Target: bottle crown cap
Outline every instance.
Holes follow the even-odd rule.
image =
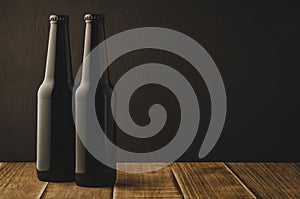
[[[87,14],[84,16],[84,20],[87,21],[99,20],[104,21],[105,17],[105,15],[103,14]]]
[[[67,15],[50,15],[49,20],[50,21],[64,21],[68,22],[69,20],[69,16]]]

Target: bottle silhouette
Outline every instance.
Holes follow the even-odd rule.
[[[37,162],[36,166],[38,178],[43,181],[74,181],[75,149],[75,128],[72,113],[72,92],[73,80],[71,68],[70,46],[69,37],[69,31],[68,27],[69,17],[64,15],[51,15],[49,19],[50,21],[50,27],[48,48],[46,64],[45,76],[43,81],[38,90],[37,125]]]
[[[75,179],[76,184],[80,186],[91,187],[113,186],[116,178],[116,170],[103,164],[94,157],[84,146],[78,134],[76,134],[76,156]],[[106,62],[106,49],[95,58],[99,61],[91,60],[85,64],[83,64],[82,71],[81,81],[76,91],[75,97],[76,111],[75,118],[76,116],[76,128],[82,130],[81,135],[88,135],[89,131],[87,126],[88,114],[92,114],[87,109],[83,102],[91,89],[89,86],[91,86],[92,77],[95,71],[91,71],[94,67],[90,65],[97,63],[96,70],[104,71],[102,64]],[[116,142],[115,125],[111,111],[111,99],[113,92],[109,77],[108,70],[106,70],[99,81],[96,91],[95,98],[95,108],[98,120],[107,138],[114,142]],[[104,19],[104,15],[90,14],[86,14],[84,18],[86,24],[85,31],[84,58],[100,43],[105,40]],[[102,145],[102,149],[105,150],[105,154],[115,162],[115,153],[111,149],[105,148],[106,142],[105,140],[97,140],[97,144]]]

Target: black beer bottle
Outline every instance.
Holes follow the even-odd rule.
[[[43,181],[74,181],[75,149],[75,129],[72,114],[72,93],[73,79],[71,69],[70,44],[69,39],[69,31],[68,27],[69,17],[64,15],[51,15],[49,19],[50,21],[50,27],[48,48],[46,64],[45,77],[38,91],[37,124],[37,166],[36,164],[38,178]]]
[[[76,156],[75,179],[76,184],[80,186],[91,187],[113,186],[116,178],[116,170],[103,164],[94,157],[85,147],[80,139],[78,134],[76,134]],[[111,111],[111,105],[112,87],[109,78],[108,69],[102,76],[98,84],[97,91],[95,95],[95,107],[98,120],[107,138],[114,142],[116,142],[115,125]],[[86,14],[84,18],[86,24],[85,33],[84,56],[85,57],[100,43],[105,40],[104,19],[104,15]],[[91,67],[83,65],[81,82],[76,91],[75,102],[77,99],[76,112],[76,126],[83,125],[80,129],[86,130],[85,123],[86,116],[84,116],[85,112],[84,107],[82,108],[79,102],[79,96],[83,96],[90,88],[88,87],[90,80],[90,76],[87,74],[93,73]],[[115,153],[108,150],[104,152],[115,162]],[[106,49],[105,52],[101,52],[97,59],[106,59]],[[99,140],[97,143],[105,145],[105,141]],[[103,69],[100,63],[99,70]],[[88,135],[88,132],[80,132],[87,135]],[[105,60],[101,60],[101,62],[105,62]]]

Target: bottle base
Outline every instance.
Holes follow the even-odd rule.
[[[114,171],[112,172],[106,172],[108,173],[103,172],[99,173],[100,172],[92,172],[80,174],[81,173],[75,173],[75,181],[76,185],[84,187],[110,187],[114,186],[116,178],[116,172]]]
[[[67,173],[62,170],[54,170],[44,171],[40,171],[36,169],[38,178],[40,181],[53,182],[71,182],[75,180],[75,178],[74,173]]]

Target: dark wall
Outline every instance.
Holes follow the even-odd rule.
[[[298,122],[300,110],[299,99],[299,51],[296,30],[299,7],[288,2],[278,4],[260,1],[259,3],[243,4],[239,1],[181,1],[167,0],[163,1],[147,0],[122,1],[110,0],[97,1],[71,0],[32,0],[24,1],[23,0],[1,1],[0,24],[0,88],[1,92],[0,105],[0,161],[21,160],[35,160],[36,124],[36,92],[43,79],[49,27],[48,18],[50,14],[70,14],[70,30],[73,70],[75,75],[82,61],[84,24],[83,19],[84,13],[103,13],[107,14],[106,25],[107,37],[128,29],[147,26],[156,26],[168,28],[183,32],[199,42],[209,53],[217,64],[224,80],[228,99],[227,119],[221,138],[215,148],[204,160],[251,161],[299,161],[299,131]],[[115,83],[122,74],[136,65],[154,61],[170,65],[186,76],[198,93],[202,117],[198,134],[194,143],[182,158],[182,160],[198,160],[197,155],[209,121],[210,105],[206,86],[200,76],[195,75],[192,67],[185,61],[170,53],[154,50],[142,50],[120,57],[111,67],[111,79]],[[178,124],[179,107],[172,93],[160,87],[152,86],[138,90],[130,104],[132,116],[138,124],[147,124],[147,106],[152,103],[159,102],[166,105],[170,120],[162,133],[148,142],[138,142],[127,137],[119,131],[119,145],[132,150],[148,150],[161,146],[172,138]],[[152,96],[151,92],[155,90],[159,97]]]

